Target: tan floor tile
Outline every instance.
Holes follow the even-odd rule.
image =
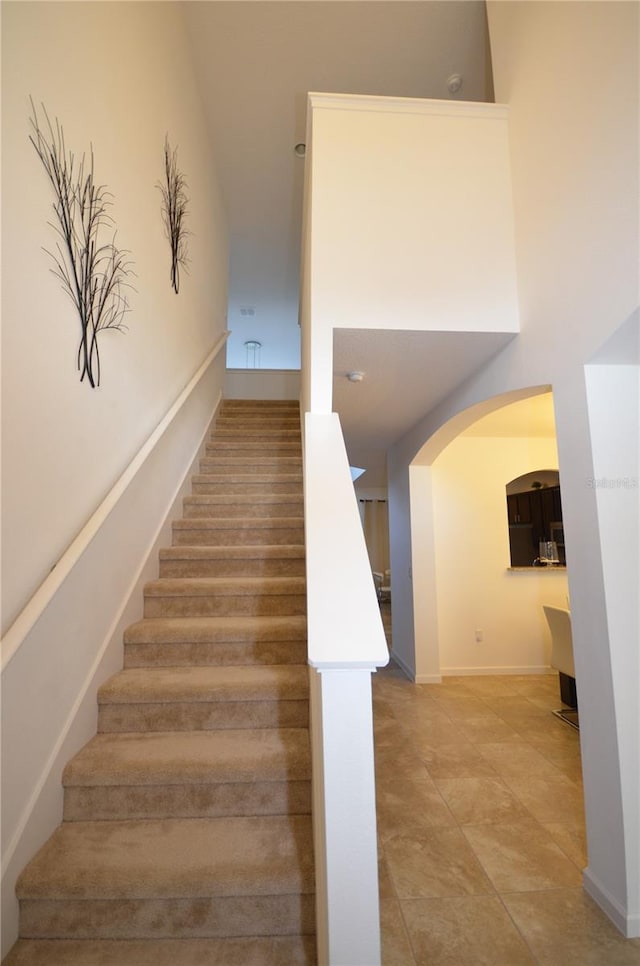
[[[435,748],[444,745],[463,742],[467,740],[462,730],[446,716],[441,715],[436,719],[419,724],[403,721],[408,740],[418,749],[427,748]]]
[[[472,743],[484,743],[514,741],[522,741],[521,737],[516,730],[496,715],[488,717],[466,719],[457,724],[460,730],[468,741]]]
[[[400,902],[418,966],[499,966],[530,966],[535,962],[499,899],[490,896],[459,898],[413,899]]]
[[[517,777],[535,775],[554,777],[559,774],[554,766],[530,745],[526,742],[506,742],[502,743],[480,743],[475,746],[481,754],[501,776]]]
[[[566,889],[516,895],[504,895],[503,900],[540,966],[637,966],[640,961],[640,939],[628,940],[621,935],[598,907],[582,889]]]
[[[429,748],[422,751],[421,756],[432,778],[483,777],[496,777],[497,773],[495,768],[480,754],[476,746],[468,742],[459,742],[451,744],[444,744],[437,748]]]
[[[490,717],[488,718],[496,717],[495,713],[489,706],[487,702],[476,696],[468,694],[449,694],[444,695],[436,700],[438,707],[448,715],[451,719],[455,721],[473,718]]]
[[[494,697],[488,697],[484,699],[489,708],[501,717],[512,719],[524,719],[528,717],[541,717],[546,716],[547,712],[528,701],[527,698],[521,695],[497,695]]]
[[[382,966],[415,966],[415,962],[399,902],[395,899],[381,899],[380,904],[381,932],[382,960]]]
[[[520,679],[510,675],[480,675],[459,679],[465,681],[468,690],[472,693],[482,698],[501,697],[512,695],[519,695]]]
[[[380,782],[392,780],[408,779],[414,781],[432,781],[423,758],[409,752],[399,753],[393,748],[375,748],[375,767],[376,781]]]
[[[529,817],[529,813],[500,778],[472,778],[436,779],[436,786],[459,824],[466,825],[497,824]]]
[[[559,774],[553,777],[543,776],[516,777],[504,776],[505,782],[530,813],[540,822],[550,822],[580,825],[584,824],[583,790],[566,776]]]
[[[588,864],[588,858],[586,832],[584,824],[578,825],[569,825],[562,823],[548,823],[544,822],[543,826],[569,858],[581,869],[585,869]]]
[[[374,743],[376,748],[381,750],[387,748],[396,748],[400,749],[404,746],[406,749],[406,733],[395,717],[391,718],[378,715],[374,708]]]
[[[395,779],[391,781],[377,781],[377,812],[379,835],[382,841],[402,831],[415,828],[427,828],[452,826],[456,824],[453,816],[433,782],[416,781],[405,779]]]
[[[395,890],[391,880],[383,848],[379,846],[378,863],[378,870],[379,892],[380,899],[395,898]]]
[[[493,893],[491,884],[460,830],[456,828],[439,828],[427,830],[414,829],[397,835],[385,842],[385,855],[398,898],[418,898],[452,896]]]
[[[582,880],[581,874],[577,867],[562,851],[549,834],[535,821],[520,821],[501,825],[465,826],[462,830],[466,838],[498,892],[516,892],[578,886]]]

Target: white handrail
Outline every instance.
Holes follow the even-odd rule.
[[[1,656],[1,671],[3,672],[72,570],[139,470],[181,409],[187,399],[225,345],[230,333],[226,330],[215,344],[203,362],[163,418],[140,448],[138,452],[92,515],[67,548],[7,631],[0,642]]]
[[[307,413],[305,417],[305,511],[308,612],[308,661],[315,668],[378,667],[386,665],[389,657],[363,532],[338,415]]]

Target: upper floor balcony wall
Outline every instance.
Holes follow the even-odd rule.
[[[303,333],[303,408],[315,412],[331,412],[333,329],[347,328],[518,333],[519,327],[511,186],[506,106],[483,103],[312,93],[308,99],[303,275],[301,310]]]

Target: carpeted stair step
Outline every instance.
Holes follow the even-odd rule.
[[[183,499],[183,518],[223,517],[227,519],[238,518],[301,517],[305,514],[302,495],[276,495],[261,493],[254,495],[245,494],[197,495],[188,496]]]
[[[253,441],[254,440],[271,442],[272,441],[294,441],[299,443],[301,439],[301,432],[299,427],[273,426],[262,423],[255,425],[237,425],[233,420],[231,425],[221,425],[219,420],[211,437],[212,441],[221,440]]]
[[[314,932],[314,891],[311,820],[307,815],[64,823],[47,842],[19,878],[16,889],[21,904],[22,938],[189,938],[305,934]]]
[[[215,457],[202,457],[200,461],[200,475],[214,474],[218,477],[241,473],[246,475],[279,474],[301,473],[302,467],[302,459],[300,455],[278,455],[271,452],[258,456],[254,454],[246,455],[238,455],[224,453],[218,453]]]
[[[299,415],[260,415],[256,414],[240,415],[218,416],[211,434],[213,436],[222,433],[227,434],[231,431],[241,433],[258,430],[267,432],[284,430],[290,431],[300,436],[301,430],[301,423]]]
[[[267,455],[294,456],[299,456],[301,446],[300,441],[257,439],[242,440],[237,438],[226,440],[215,437],[206,443],[205,450],[205,456],[216,456],[220,455],[235,456],[245,455],[258,457]]]
[[[261,576],[251,577],[161,578],[146,584],[144,590],[144,617],[239,616],[301,615],[306,614],[306,579],[302,577],[278,577]]]
[[[124,668],[156,666],[171,666],[297,664],[303,665],[307,660],[306,616],[245,617],[171,618],[143,619],[127,628],[124,635]]]
[[[222,402],[221,407],[221,411],[225,413],[228,411],[241,411],[243,412],[251,410],[262,411],[273,410],[277,412],[283,412],[289,410],[299,412],[300,407],[298,401],[294,400],[282,400],[280,399],[268,400],[244,399],[240,398],[225,398]]]
[[[164,548],[160,550],[160,577],[211,577],[234,576],[305,576],[305,554],[304,547],[299,545],[263,546],[254,547],[245,545],[237,547],[214,547],[188,546]]]
[[[267,936],[241,939],[159,940],[20,940],[11,951],[3,966],[313,966],[316,962],[314,936]]]
[[[131,668],[113,675],[98,691],[98,732],[110,732],[207,730],[245,728],[308,728],[308,668],[304,665],[267,665],[263,666],[217,666],[209,667]]]
[[[65,821],[92,821],[239,815],[294,814],[310,813],[310,757],[308,731],[297,729],[228,730],[224,731],[96,735],[68,764],[63,773]]]
[[[303,493],[302,482],[302,475],[294,473],[283,474],[269,473],[260,473],[248,474],[239,472],[234,474],[230,473],[224,474],[198,474],[192,477],[192,491],[193,495],[202,494],[246,494],[255,495],[261,493],[273,495],[291,494],[301,498]]]
[[[173,546],[239,546],[243,545],[262,546],[304,544],[304,526],[303,519],[299,517],[285,517],[242,519],[204,518],[182,518],[172,522]]]

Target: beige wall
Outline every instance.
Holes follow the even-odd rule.
[[[3,263],[2,296],[2,594],[4,635],[2,645],[2,836],[3,840],[2,937],[4,954],[17,935],[16,876],[61,819],[61,772],[67,760],[96,732],[96,688],[122,665],[122,629],[141,616],[143,584],[157,574],[157,550],[170,540],[168,519],[178,511],[189,467],[199,450],[223,388],[227,266],[227,236],[212,154],[193,79],[179,6],[167,3],[6,3],[2,10]],[[107,331],[101,343],[102,381],[98,390],[80,382],[75,366],[80,326],[41,246],[52,246],[50,186],[28,138],[29,93],[63,124],[67,145],[79,154],[93,143],[96,175],[113,193],[118,245],[130,250],[136,272],[126,335]],[[159,190],[166,132],[175,146],[189,189],[190,266],[177,296],[169,285],[169,248],[161,220]]]
[[[226,227],[179,8],[167,3],[8,3],[2,9],[2,227],[3,559],[2,628],[6,630],[187,383],[225,327],[227,275]],[[55,235],[46,222],[52,218],[52,190],[29,139],[30,95],[63,125],[67,146],[79,156],[93,145],[96,178],[112,192],[118,246],[130,250],[135,272],[127,333],[105,332],[101,340],[102,380],[98,390],[80,383],[75,364],[80,328],[71,303],[50,271],[51,261],[41,248],[55,246]],[[169,249],[160,215],[164,139],[167,132],[188,183],[191,264],[177,296],[169,286]]]
[[[548,667],[549,637],[542,609],[544,603],[566,606],[567,584],[566,571],[536,568],[526,571],[510,570],[509,540],[505,488],[510,479],[536,469],[558,467],[555,439],[515,437],[470,437],[460,436],[447,447],[432,465],[432,481],[440,662],[442,674],[485,673],[491,669],[498,673],[542,672]],[[482,630],[483,642],[475,642],[475,630]]]

